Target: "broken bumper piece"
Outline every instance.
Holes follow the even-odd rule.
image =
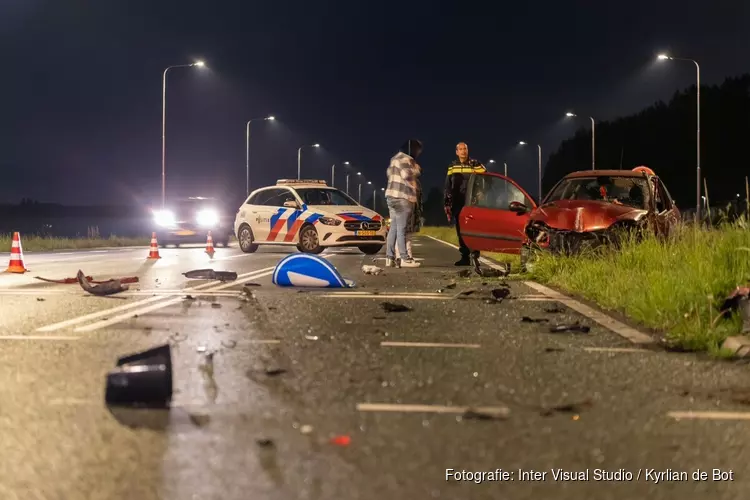
[[[218,280],[221,281],[236,281],[239,275],[235,272],[225,271],[215,271],[212,269],[202,269],[200,270],[193,270],[182,274],[187,278],[192,279]]]
[[[117,368],[106,375],[106,402],[108,406],[155,408],[169,408],[173,394],[172,363],[170,346],[166,344],[149,350],[120,358],[117,363]]]

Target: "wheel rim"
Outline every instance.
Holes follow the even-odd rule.
[[[304,249],[309,250],[314,250],[318,245],[318,236],[316,230],[305,230],[301,235],[301,245]]]
[[[249,229],[246,228],[241,231],[240,236],[240,242],[242,246],[243,250],[249,248],[252,244],[252,237],[250,233]]]

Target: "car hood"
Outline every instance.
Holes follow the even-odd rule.
[[[647,213],[647,211],[629,206],[616,204],[600,201],[578,200],[562,200],[550,203],[537,208],[530,214],[530,220],[541,222],[554,229],[567,230],[581,232],[594,231],[607,228],[616,222],[623,220],[637,220]]]
[[[338,217],[346,222],[355,221],[367,222],[374,221],[372,222],[382,221],[382,217],[376,212],[360,206],[347,206],[315,205],[308,205],[307,209],[326,216],[333,217]]]

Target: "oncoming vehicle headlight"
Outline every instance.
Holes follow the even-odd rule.
[[[341,224],[342,220],[331,217],[323,217],[319,219],[319,222],[325,225],[337,226]]]
[[[176,220],[174,215],[171,211],[167,210],[159,210],[154,212],[154,220],[157,225],[162,226],[169,226],[175,224]]]
[[[205,209],[197,213],[196,220],[197,224],[201,226],[212,226],[218,224],[219,220],[219,214],[215,210],[209,209]]]

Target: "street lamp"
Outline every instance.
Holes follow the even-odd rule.
[[[332,181],[331,186],[334,187],[335,179],[335,164],[333,164],[332,167]],[[351,163],[347,161],[346,161],[342,163],[345,165],[349,165]]]
[[[504,174],[507,178],[507,164],[508,163],[504,162]]]
[[[697,61],[692,59],[672,57],[666,54],[659,54],[657,57],[658,60],[670,60],[685,61],[694,63],[696,67],[696,115],[697,119],[696,138],[697,140],[696,147],[696,221],[700,220],[701,194],[701,184],[700,161],[700,67]]]
[[[166,157],[166,144],[165,140],[166,132],[166,81],[167,73],[170,69],[196,66],[197,67],[204,67],[205,63],[202,61],[197,61],[191,64],[177,65],[170,66],[165,69],[163,73],[162,111],[162,209],[165,209],[166,197],[166,171],[165,167],[166,163],[165,161]]]
[[[589,117],[591,121],[592,127],[591,143],[592,159],[592,170],[595,170],[595,121],[593,117]],[[577,115],[571,112],[567,112],[565,117],[577,117]]]
[[[252,121],[257,120],[270,121],[274,121],[276,118],[272,115],[264,118],[255,118],[247,121],[246,126],[246,197],[249,196],[249,166],[250,144],[250,125]]]
[[[537,145],[538,149],[538,191],[539,201],[541,204],[542,196],[542,154],[541,145]],[[519,145],[527,145],[526,141],[519,141]]]
[[[298,180],[302,179],[301,178],[300,176],[301,174],[301,150],[306,146],[301,146],[298,150]],[[317,143],[310,146],[311,147],[318,148],[321,146]]]

